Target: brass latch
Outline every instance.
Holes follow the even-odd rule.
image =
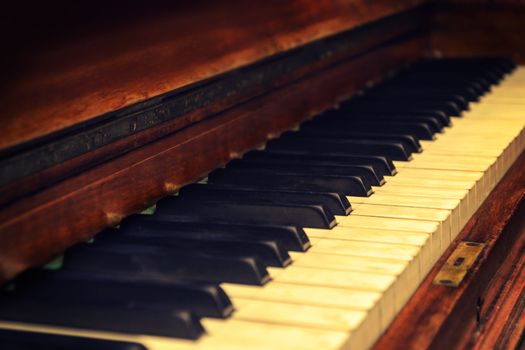
[[[452,253],[434,279],[433,283],[437,285],[441,285],[453,287],[458,287],[459,285],[466,275],[470,267],[475,263],[485,246],[485,243],[470,242],[466,241],[460,243]]]

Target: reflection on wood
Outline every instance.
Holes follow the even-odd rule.
[[[420,1],[315,1],[259,1],[210,1],[163,3],[159,6],[148,2],[124,12],[130,18],[127,22],[119,7],[113,10],[119,20],[114,21],[107,18],[100,23],[91,24],[93,31],[86,33],[84,28],[74,28],[79,31],[78,37],[72,33],[62,34],[47,46],[37,46],[34,52],[26,52],[17,64],[18,73],[5,83],[0,101],[2,108],[3,136],[0,141],[0,150],[39,137],[114,110],[254,62],[263,58],[409,8]],[[17,49],[31,44],[18,42]],[[53,13],[54,8],[40,10]],[[51,17],[55,20],[67,22],[63,19]]]

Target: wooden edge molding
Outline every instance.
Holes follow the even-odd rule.
[[[338,62],[318,72],[311,73],[282,88],[278,88],[177,132],[143,146],[112,160],[94,167],[16,202],[0,212],[0,282],[5,282],[27,268],[44,263],[75,243],[88,239],[106,227],[117,224],[123,217],[143,209],[162,197],[203,176],[218,166],[273,137],[358,91],[369,81],[379,80],[391,71],[419,58],[427,52],[424,37],[413,35],[366,52],[352,58]]]
[[[525,322],[519,312],[525,309],[525,301],[522,293],[525,287],[525,220],[525,151],[517,160],[437,263],[411,298],[373,348],[375,350],[398,349],[442,349],[446,348],[461,349],[511,349],[510,345],[516,345],[525,329]],[[461,241],[482,242],[486,244],[482,254],[459,287],[454,288],[432,284],[436,275],[450,255]],[[511,312],[515,306],[517,311]]]

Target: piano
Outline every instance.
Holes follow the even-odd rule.
[[[522,24],[525,8],[519,1],[286,1],[202,1],[191,3],[170,2],[41,4],[28,8],[27,4],[10,4],[0,19],[6,51],[13,54],[2,58],[2,136],[0,150],[0,349],[354,349],[521,348],[525,337],[525,204],[525,77]]]

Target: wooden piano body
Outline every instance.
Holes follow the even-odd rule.
[[[7,51],[13,54],[3,57],[1,91],[3,136],[0,141],[0,282],[6,282],[27,268],[44,264],[72,245],[85,240],[128,215],[144,210],[160,198],[202,177],[222,164],[322,111],[417,59],[432,56],[504,55],[525,63],[523,47],[525,8],[519,1],[456,1],[448,2],[404,1],[251,1],[139,4],[38,5],[30,10],[16,4],[1,16]],[[429,275],[408,304],[377,343],[376,348],[440,348],[445,345],[466,348],[510,347],[519,344],[525,324],[519,313],[525,311],[524,216],[524,175],[525,158],[523,154]],[[459,289],[432,285],[433,277],[460,239],[487,242],[487,250]]]

